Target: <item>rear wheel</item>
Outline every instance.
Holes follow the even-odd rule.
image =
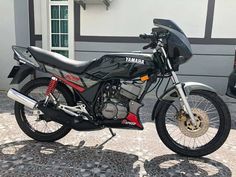
[[[161,139],[165,145],[173,151],[179,154],[187,156],[198,157],[210,154],[220,148],[227,138],[230,130],[231,124],[231,120],[229,111],[226,105],[220,97],[216,94],[212,92],[200,90],[195,90],[197,91],[192,91],[188,97],[188,101],[197,122],[195,127],[193,126],[188,115],[182,110],[179,101],[169,102],[163,102],[163,105],[160,111],[156,117],[156,125],[157,131]]]
[[[52,142],[57,140],[63,137],[70,132],[71,128],[65,126],[58,123],[52,121],[48,122],[43,119],[43,113],[37,109],[33,110],[17,102],[15,104],[15,114],[17,122],[20,127],[25,134],[34,139],[38,141],[47,142]],[[41,101],[45,100],[45,94],[50,81],[50,79],[44,78],[33,80],[27,83],[20,91],[22,93],[29,96],[37,101]],[[62,104],[71,106],[75,105],[72,95],[69,89],[64,87],[59,82],[53,94],[56,99]],[[50,99],[49,102],[53,102]]]

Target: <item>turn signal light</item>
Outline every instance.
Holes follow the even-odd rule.
[[[149,80],[149,76],[147,75],[140,77],[141,82],[142,81],[146,81]]]

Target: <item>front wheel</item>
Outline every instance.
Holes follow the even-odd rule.
[[[201,90],[192,91],[188,97],[188,101],[197,123],[193,126],[188,115],[185,112],[181,105],[179,100],[171,102],[163,101],[161,109],[156,115],[155,120],[157,131],[161,139],[166,146],[173,151],[181,155],[195,157],[199,157],[207,155],[215,151],[222,146],[227,138],[230,131],[231,125],[231,121],[230,114],[228,108],[221,98],[215,93],[209,91]]]

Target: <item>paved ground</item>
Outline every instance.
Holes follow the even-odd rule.
[[[33,141],[23,134],[17,125],[13,113],[13,104],[7,99],[3,93],[0,93],[0,172],[0,176],[42,176],[98,176],[102,177],[109,176],[122,176],[126,177],[141,176],[162,176],[175,177],[184,176],[189,177],[196,176],[201,177],[205,176],[224,177],[236,176],[236,129],[235,122],[233,121],[233,128],[227,141],[219,150],[212,154],[203,158],[189,158],[178,156],[166,148],[160,140],[157,135],[154,124],[148,120],[151,110],[153,102],[151,99],[146,99],[147,106],[142,110],[142,114],[144,121],[145,131],[119,130],[114,130],[118,135],[103,145],[101,144],[111,137],[107,129],[96,132],[81,132],[71,131],[66,137],[55,143],[41,143]],[[232,103],[228,103],[232,114],[232,118],[236,121],[236,104]],[[227,103],[232,100],[226,99]]]

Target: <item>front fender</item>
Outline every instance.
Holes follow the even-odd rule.
[[[153,109],[152,115],[152,119],[153,121],[155,117],[160,110],[164,101],[165,103],[169,102],[171,102],[170,103],[176,100],[178,97],[177,91],[175,86],[174,86],[170,88],[160,96],[160,98],[156,103]],[[207,85],[201,83],[193,82],[186,82],[181,84],[187,97],[191,92],[191,91],[198,90],[203,90],[210,91],[216,93],[216,90],[213,88]]]
[[[182,86],[187,97],[191,92],[191,91],[196,90],[203,90],[210,91],[216,93],[215,89],[207,85],[201,83],[193,82],[184,82],[186,83],[182,83]],[[177,91],[175,86],[173,86],[160,96],[161,101],[162,100],[166,100],[173,101],[178,98],[178,96]]]

